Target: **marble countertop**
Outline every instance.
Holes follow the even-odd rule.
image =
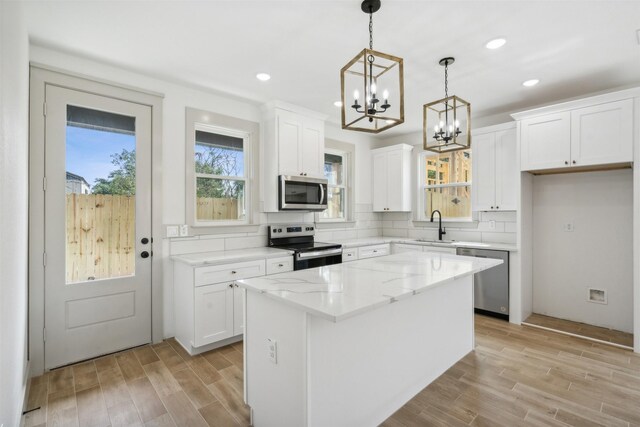
[[[409,238],[389,237],[373,237],[371,238],[367,238],[343,240],[333,240],[334,243],[338,243],[343,245],[343,248],[353,248],[372,245],[388,243],[397,243],[419,245],[423,246],[458,247],[485,249],[494,250],[503,250],[513,252],[517,252],[517,245],[501,243],[465,242],[459,241],[448,242],[426,241],[421,241]]]
[[[264,247],[260,248],[256,248],[237,250],[208,252],[171,256],[171,260],[182,262],[192,266],[217,265],[238,262],[275,258],[292,255],[294,251]]]
[[[437,286],[444,285],[456,279],[476,273],[501,264],[503,260],[458,256],[450,254],[416,252],[399,254],[316,268],[241,280],[237,282],[239,286],[251,291],[258,292],[279,301],[330,321],[337,322],[353,316],[429,290]]]

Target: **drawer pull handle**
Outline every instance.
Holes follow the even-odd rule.
[[[231,274],[237,274],[237,272],[235,271],[231,271]]]
[[[278,263],[278,267],[284,267],[284,265],[280,263],[279,265]]]

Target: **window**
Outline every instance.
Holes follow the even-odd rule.
[[[339,220],[344,221],[347,217],[347,196],[348,192],[347,179],[348,174],[347,167],[347,153],[336,151],[327,151],[324,157],[324,174],[328,181],[328,208],[320,214],[320,219],[325,220]]]
[[[246,199],[245,156],[246,141],[249,136],[242,132],[196,124],[195,135],[194,164],[196,181],[196,221],[200,222],[219,221],[244,221],[246,217],[245,203]]]
[[[420,219],[426,220],[430,217],[433,210],[440,210],[443,218],[465,220],[469,220],[471,216],[471,154],[470,150],[436,154],[426,152],[420,155],[421,178],[420,189],[422,206]]]

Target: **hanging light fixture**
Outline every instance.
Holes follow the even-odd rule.
[[[454,95],[448,96],[448,66],[454,63],[455,59],[451,57],[440,59],[439,64],[445,68],[444,76],[445,98],[423,105],[423,149],[439,153],[468,149],[471,143],[470,124],[470,103]]]
[[[373,50],[373,14],[380,9],[381,4],[380,0],[364,0],[361,4],[361,10],[369,15],[369,48],[363,50],[341,69],[341,99],[342,103],[341,116],[343,129],[375,133],[383,131],[404,122],[404,102],[403,59]]]

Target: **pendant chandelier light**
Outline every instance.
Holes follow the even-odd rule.
[[[374,133],[378,133],[404,122],[404,100],[403,59],[373,50],[373,13],[379,10],[381,5],[380,0],[364,0],[361,4],[361,10],[369,15],[369,49],[365,48],[341,69],[341,99],[342,103],[341,116],[343,129]]]
[[[457,96],[448,96],[448,66],[454,63],[455,59],[451,57],[440,59],[439,64],[445,68],[444,76],[445,98],[423,105],[423,149],[439,153],[468,149],[471,145],[470,122],[470,104]]]

